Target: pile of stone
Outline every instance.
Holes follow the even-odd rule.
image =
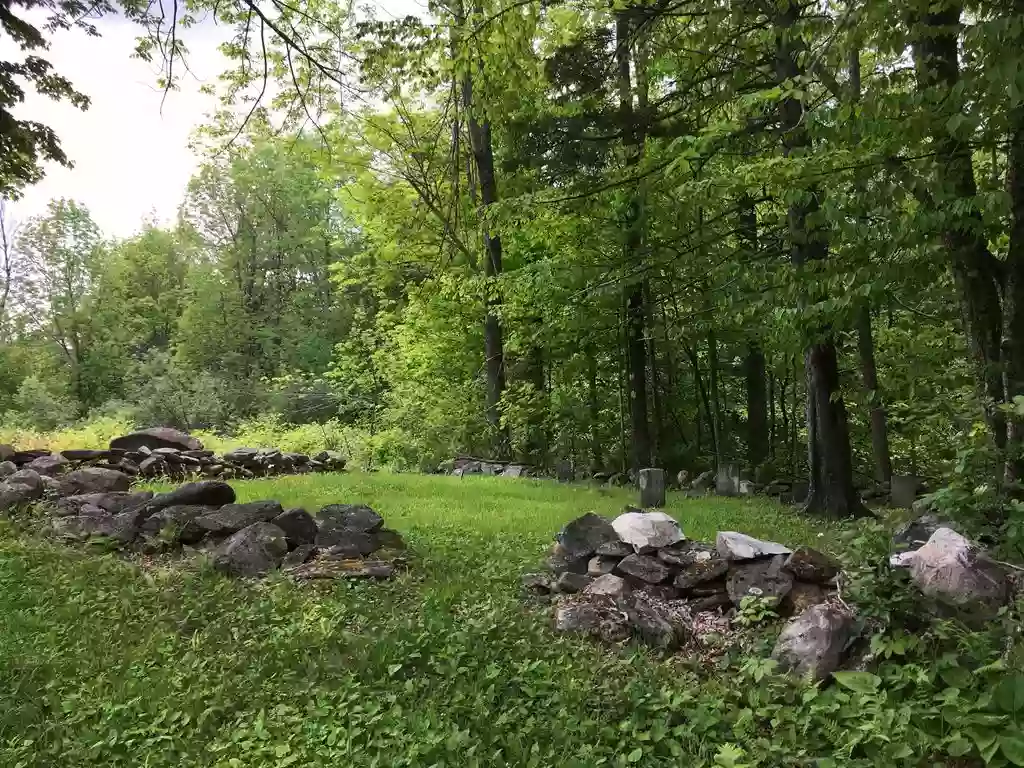
[[[284,474],[344,471],[346,463],[344,456],[334,451],[323,451],[313,456],[272,449],[238,448],[219,456],[212,451],[204,449],[202,443],[194,437],[170,428],[153,428],[139,431],[113,439],[108,449],[73,449],[55,453],[45,450],[17,451],[9,446],[0,446],[0,475],[24,468],[30,469],[43,476],[55,478],[67,472],[86,467],[118,471],[131,477],[184,479],[195,477],[230,479],[235,478],[245,479]]]
[[[611,643],[634,638],[664,650],[700,645],[727,632],[746,598],[755,597],[787,620],[779,636],[772,656],[786,669],[822,680],[842,665],[856,636],[856,615],[839,594],[840,566],[832,557],[806,546],[793,549],[776,542],[760,540],[735,531],[718,532],[714,545],[687,540],[678,523],[666,513],[628,508],[613,521],[590,512],[572,521],[557,535],[544,572],[524,574],[522,584],[528,594],[552,600],[555,631],[598,637]],[[1009,572],[974,544],[934,518],[925,518],[908,525],[895,536],[893,564],[910,569],[912,579],[924,595],[964,615],[983,618],[992,615],[1011,598]]]
[[[30,468],[17,471],[0,484],[0,512],[10,512],[33,504],[45,513],[52,533],[65,542],[81,542],[99,538],[123,550],[150,553],[196,549],[210,552],[216,569],[233,576],[262,576],[280,567],[299,580],[330,578],[389,578],[404,562],[404,542],[398,533],[385,527],[382,517],[366,505],[328,504],[314,516],[300,508],[284,510],[279,502],[270,500],[237,503],[233,487],[220,480],[192,482],[166,493],[130,490],[130,480],[126,474],[107,468],[87,467],[61,476],[54,493],[46,490],[43,477]]]
[[[440,473],[461,477],[467,475],[478,475],[499,476],[516,478],[533,476],[534,472],[532,468],[524,464],[494,460],[465,457],[459,457],[444,463],[439,468]]]

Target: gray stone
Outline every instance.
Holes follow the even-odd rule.
[[[911,509],[917,497],[921,484],[921,480],[917,476],[907,475],[893,475],[891,482],[890,503],[895,507],[907,509]]]
[[[12,461],[18,452],[11,446],[6,444],[0,444],[0,462]]]
[[[294,548],[299,546],[313,544],[316,539],[318,531],[316,523],[306,510],[299,508],[292,508],[275,517],[271,522],[285,532],[290,547]]]
[[[528,594],[533,595],[549,595],[554,589],[554,583],[548,574],[540,573],[528,573],[522,575],[520,581],[524,591]]]
[[[626,543],[616,539],[615,541],[611,541],[601,545],[595,550],[596,555],[621,558],[634,553],[633,547]]]
[[[9,487],[23,490],[27,493],[27,498],[36,499],[42,495],[43,489],[43,482],[41,476],[33,470],[27,469],[21,469],[6,478],[4,484]]]
[[[708,470],[698,475],[691,483],[691,489],[703,493],[710,489],[715,480],[716,473],[712,470]]]
[[[328,527],[319,529],[315,544],[325,557],[347,559],[363,557],[372,553],[377,549],[377,544],[373,534],[345,528],[338,528]]]
[[[780,634],[772,654],[782,668],[804,678],[809,678],[818,681],[824,680],[838,668],[854,633],[854,616],[837,604],[823,603],[811,606],[789,622]]]
[[[811,606],[826,602],[828,598],[828,594],[822,586],[818,584],[797,581],[793,583],[792,588],[783,600],[782,604],[783,612],[787,615],[798,615]]]
[[[1010,599],[1010,584],[1007,571],[992,560],[973,543],[950,528],[939,528],[924,545],[913,553],[910,560],[911,578],[924,594],[976,616],[982,617],[993,614]]]
[[[289,570],[305,563],[311,559],[316,552],[316,547],[311,544],[305,544],[297,547],[286,555],[281,564],[282,570]]]
[[[667,547],[686,539],[675,519],[663,512],[628,511],[620,515],[612,521],[612,527],[620,540],[632,546],[637,553],[651,552],[662,547]]]
[[[587,573],[590,557],[587,555],[576,557],[570,557],[566,555],[560,545],[556,544],[546,561],[546,567],[552,572],[556,574],[560,574],[567,571],[575,573],[583,574]]]
[[[201,442],[187,434],[175,429],[163,427],[140,430],[111,440],[109,448],[127,451],[137,451],[144,447],[153,450],[163,447],[176,448],[180,450],[201,450],[203,447]]]
[[[791,487],[791,501],[795,504],[802,504],[806,502],[809,492],[809,484],[805,481],[799,481],[793,483]]]
[[[700,560],[695,560],[685,565],[676,576],[674,583],[675,587],[683,591],[689,591],[701,584],[719,579],[728,573],[729,566],[728,562],[716,557]]]
[[[726,464],[719,467],[715,477],[715,487],[717,495],[728,496],[735,496],[739,494],[740,490],[739,486],[740,482],[739,468],[733,464]]]
[[[555,585],[555,591],[566,594],[571,594],[582,591],[593,582],[593,577],[583,574],[578,574],[566,571],[562,573],[559,577]]]
[[[660,601],[672,601],[680,598],[680,594],[678,590],[670,584],[658,584],[642,583],[635,588],[635,591]]]
[[[327,527],[348,529],[367,533],[371,533],[380,529],[383,525],[383,518],[367,505],[335,504],[324,506],[316,517],[317,526],[322,530]]]
[[[764,541],[736,532],[724,531],[718,533],[716,539],[716,550],[721,558],[732,561],[741,561],[781,554],[786,555],[792,553],[789,548],[776,542]]]
[[[131,479],[126,473],[115,470],[92,467],[88,467],[70,472],[61,478],[59,491],[61,496],[69,496],[92,493],[126,492],[130,489]]]
[[[375,549],[379,549],[402,550],[406,549],[406,544],[400,533],[392,529],[386,528],[382,528],[372,534],[375,544]]]
[[[561,603],[556,607],[554,619],[554,628],[556,632],[571,634],[582,634],[587,635],[596,634],[599,630],[604,615],[598,606],[589,602],[572,602],[570,603]]]
[[[916,550],[925,544],[939,528],[949,528],[955,531],[957,527],[934,512],[926,512],[901,525],[894,533],[892,540],[893,549],[897,551]]]
[[[611,557],[605,557],[597,555],[589,560],[587,570],[587,574],[591,576],[596,577],[606,574],[612,573],[619,562],[621,558]]]
[[[727,583],[729,597],[738,608],[743,598],[749,596],[767,598],[778,604],[791,590],[793,583],[793,575],[783,569],[785,558],[779,555],[772,558],[746,562],[734,563],[731,567]]]
[[[170,492],[157,495],[146,505],[147,512],[151,513],[170,506],[181,505],[196,505],[216,507],[232,504],[235,500],[235,493],[231,486],[222,481],[206,480],[185,484]]]
[[[216,509],[207,506],[187,505],[176,505],[162,509],[147,517],[140,525],[141,533],[152,536],[159,534],[166,538],[168,542],[175,542],[185,544],[193,544],[198,542],[205,536],[208,531],[196,522],[198,518],[216,511]]]
[[[800,546],[787,557],[784,568],[793,574],[796,579],[807,582],[821,584],[828,582],[840,572],[840,564],[829,556],[811,547]]]
[[[616,597],[624,595],[631,591],[631,585],[624,579],[613,574],[606,574],[596,578],[585,588],[584,592],[588,594],[601,595]]]
[[[302,581],[325,579],[387,579],[392,577],[396,570],[394,564],[379,560],[341,559],[328,559],[318,558],[302,565],[294,567],[291,571],[292,578]]]
[[[659,468],[644,468],[639,471],[640,505],[644,508],[660,508],[665,506],[666,500],[666,480],[664,470]]]
[[[756,485],[753,481],[745,480],[740,480],[738,491],[740,496],[753,496],[756,490]]]
[[[138,536],[137,521],[137,515],[130,511],[114,515],[82,515],[74,517],[58,517],[53,520],[54,531],[61,538],[77,540],[82,540],[93,536],[108,538],[121,544],[128,544]]]
[[[526,469],[523,465],[510,464],[505,467],[501,473],[503,477],[517,478],[524,477]]]
[[[268,522],[257,522],[236,532],[227,539],[214,551],[213,564],[215,569],[232,576],[261,576],[277,568],[288,552],[287,540],[282,530]]]
[[[677,487],[681,489],[688,487],[689,481],[689,472],[685,470],[679,470],[676,476]]]
[[[141,474],[147,477],[157,477],[165,472],[167,465],[163,457],[157,456],[149,456],[140,462],[139,466],[139,470]]]
[[[652,584],[661,583],[670,577],[672,571],[655,558],[638,554],[628,556],[618,563],[616,570],[620,573]]]
[[[673,650],[679,646],[681,639],[678,626],[673,624],[658,608],[638,594],[634,593],[623,597],[618,600],[618,606],[625,612],[627,620],[642,642],[650,646],[663,650]]]
[[[573,559],[592,556],[601,545],[618,540],[618,536],[610,521],[604,517],[590,512],[569,522],[555,537],[562,550],[563,555],[567,558]]]
[[[246,529],[257,523],[268,523],[284,512],[279,502],[270,500],[264,500],[240,504],[227,504],[196,518],[195,523],[199,528],[208,533],[216,536],[230,534]],[[274,526],[277,531],[282,530]]]
[[[63,472],[70,464],[69,460],[58,454],[54,454],[47,456],[39,457],[29,463],[25,468],[35,471],[41,475],[53,477]]]
[[[1,462],[0,463],[0,479],[6,478],[18,471],[17,466],[12,461],[6,460]]]

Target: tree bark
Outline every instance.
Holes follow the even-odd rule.
[[[711,420],[713,441],[715,449],[716,468],[721,467],[724,461],[724,450],[722,436],[722,413],[719,382],[719,367],[717,339],[713,329],[709,329],[707,333],[710,396],[709,419]]]
[[[1006,263],[1006,282],[1004,298],[1004,330],[1002,354],[1005,361],[1005,400],[1012,404],[1016,397],[1024,396],[1024,105],[1016,105],[1010,112],[1011,132],[1008,154],[1007,185],[1011,200],[1011,228]],[[1007,467],[1008,480],[1024,481],[1024,420],[1015,414],[1008,422]]]
[[[766,385],[766,366],[764,353],[756,342],[750,342],[748,346],[745,364],[746,374],[747,408],[747,429],[748,463],[754,471],[768,459],[770,436],[768,413],[768,397]]]
[[[863,507],[853,485],[852,464],[847,415],[840,387],[837,355],[830,328],[824,327],[815,333],[805,354],[805,370],[807,389],[806,405],[808,440],[809,491],[806,506],[808,512],[837,518],[862,513]],[[808,222],[818,212],[818,188],[811,186],[805,189],[806,194],[788,207],[788,227],[792,263],[799,274],[808,262],[826,259],[829,246],[821,231]],[[775,19],[776,46],[775,53],[775,72],[778,82],[797,82],[803,73],[798,63],[800,6],[789,2]],[[803,103],[793,96],[787,96],[780,103],[783,151],[787,157],[801,154],[812,146],[807,130]]]
[[[977,192],[970,146],[948,130],[948,104],[959,80],[958,38],[962,5],[958,2],[948,2],[943,7],[933,6],[928,13],[909,19],[916,36],[913,49],[919,91],[924,93],[935,112],[930,121],[939,188],[950,191],[956,199],[970,204],[956,206],[942,205],[942,213],[946,221],[942,237],[959,295],[961,312],[975,373],[977,391],[985,411],[987,424],[997,447],[1005,448],[1007,433],[1006,420],[1000,406],[1005,396],[1001,364],[1002,310],[1000,302],[1001,276],[999,262],[988,249],[978,204],[974,202]]]
[[[646,368],[647,360],[645,325],[645,283],[641,280],[627,287],[624,305],[626,324],[626,344],[632,451],[631,461],[634,471],[651,465],[651,441],[648,417]],[[634,97],[631,78],[631,28],[628,11],[621,11],[616,14],[616,45],[615,54],[618,79],[619,115],[623,129],[627,168],[634,168],[639,164],[643,151],[644,137],[636,123],[633,105]],[[625,264],[632,270],[642,261],[642,202],[639,186],[633,190],[625,211],[623,256]]]
[[[869,399],[872,448],[876,478],[880,483],[891,483],[892,471],[891,456],[888,436],[887,415],[881,396],[877,374],[874,343],[872,334],[870,306],[866,303],[858,310],[857,325],[858,346],[863,383]]]
[[[599,427],[600,416],[598,386],[598,372],[596,356],[593,345],[587,345],[586,352],[588,399],[589,431],[590,442],[591,468],[592,474],[601,470],[603,458],[600,440]]]

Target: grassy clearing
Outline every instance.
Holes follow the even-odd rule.
[[[312,590],[275,578],[256,586],[230,581],[202,568],[146,570],[109,556],[80,553],[15,536],[9,527],[0,534],[0,765],[7,766],[485,766],[677,765],[682,756],[708,765],[722,744],[686,738],[673,718],[674,702],[697,682],[691,670],[634,648],[615,655],[590,643],[551,635],[540,612],[525,610],[517,597],[517,576],[540,558],[560,524],[588,509],[615,514],[633,495],[498,478],[452,478],[385,474],[277,478],[236,484],[242,500],[270,497],[311,508],[332,501],[365,501],[380,510],[389,525],[403,531],[417,555],[413,571],[387,584],[338,584]],[[691,537],[710,538],[717,529],[734,528],[788,542],[830,541],[832,533],[764,501],[689,500],[679,497],[669,505]]]

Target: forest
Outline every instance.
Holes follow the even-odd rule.
[[[140,55],[163,63],[167,89],[184,74],[190,25],[213,18],[233,34],[222,50],[232,63],[216,87],[223,106],[195,137],[205,155],[172,225],[143,222],[137,236],[112,240],[73,200],[53,200],[46,215],[19,222],[5,215],[0,296],[0,416],[5,426],[44,430],[107,417],[229,432],[248,420],[349,430],[365,442],[378,464],[427,470],[458,453],[521,460],[542,468],[568,463],[579,475],[652,466],[695,472],[737,461],[758,478],[810,477],[809,510],[837,517],[859,512],[857,488],[909,473],[940,482],[979,466],[994,486],[1012,489],[1024,466],[1024,9],[1019,3],[916,2],[719,3],[688,0],[533,2],[490,0],[432,2],[427,16],[393,19],[319,0],[145,6],[45,1],[4,6],[44,9],[55,26],[92,25],[102,13],[122,13],[140,22]],[[45,62],[46,28],[7,14],[1,24],[27,55],[5,62],[0,84],[0,192],[14,200],[47,161],[69,162],[53,132],[10,111],[26,87],[80,104],[87,98]]]

